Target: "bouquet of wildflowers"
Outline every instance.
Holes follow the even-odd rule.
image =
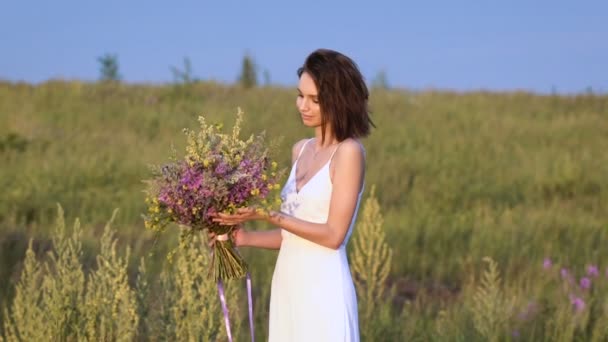
[[[266,141],[264,133],[252,135],[246,140],[241,140],[239,136],[244,113],[239,109],[234,127],[231,134],[223,133],[221,124],[208,124],[203,116],[199,117],[200,130],[196,132],[183,129],[188,141],[184,158],[173,157],[169,163],[153,168],[153,178],[147,181],[147,197],[148,211],[144,216],[146,228],[161,233],[169,223],[175,223],[182,227],[185,234],[192,234],[206,229],[216,234],[217,239],[213,246],[213,269],[216,280],[239,278],[246,274],[247,265],[235,249],[229,236],[234,227],[221,225],[213,221],[213,215],[220,212],[233,213],[241,207],[254,207],[260,211],[265,212],[280,204],[279,189],[279,180],[286,170],[277,170],[277,163],[270,159],[271,147]]]

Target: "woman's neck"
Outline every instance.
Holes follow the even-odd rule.
[[[329,129],[326,129],[325,135],[324,139],[323,139],[321,127],[317,127],[315,130],[315,139],[314,143],[315,147],[316,150],[325,148],[336,144],[339,142],[335,137],[330,131]]]

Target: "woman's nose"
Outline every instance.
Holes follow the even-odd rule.
[[[308,107],[308,100],[305,98],[301,98],[298,104],[299,109],[302,110],[306,110]]]

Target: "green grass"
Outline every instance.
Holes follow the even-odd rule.
[[[399,312],[382,316],[402,328],[392,336],[412,339],[468,340],[482,337],[467,331],[476,331],[468,303],[486,265],[482,260],[487,255],[497,262],[505,294],[519,299],[537,297],[543,279],[542,260],[546,257],[579,272],[579,278],[587,264],[599,264],[604,283],[608,257],[608,155],[608,95],[544,96],[525,93],[372,91],[371,106],[377,128],[364,142],[367,152],[367,189],[375,185],[393,261],[388,283],[395,285],[386,306]],[[145,211],[142,180],[148,176],[147,165],[165,161],[173,144],[179,152],[185,144],[182,127],[196,128],[198,114],[217,122],[233,117],[238,106],[245,111],[244,134],[266,130],[270,137],[283,137],[278,162],[289,165],[291,145],[300,138],[313,134],[300,124],[295,105],[295,89],[275,88],[244,89],[209,83],[197,83],[190,86],[98,84],[53,81],[38,85],[0,83],[0,205],[0,278],[10,280],[0,285],[0,308],[10,303],[29,239],[33,237],[35,251],[49,250],[57,202],[63,206],[68,223],[78,217],[83,223],[83,262],[85,269],[93,267],[104,225],[116,207],[120,210],[114,222],[120,247],[131,246],[130,273],[134,279],[139,258],[154,250],[148,264],[148,273],[160,273],[163,254],[176,243],[176,234],[167,234],[154,244],[154,237],[144,229],[140,214]],[[256,320],[261,330],[264,325],[269,286],[275,252],[244,251],[252,263],[257,295]],[[557,316],[560,294],[554,295],[546,306],[547,316],[531,323],[520,332],[544,341],[560,336],[549,322]],[[597,309],[587,325],[579,325],[574,335],[591,337],[594,322],[608,312]],[[440,338],[437,331],[447,331],[446,339]]]

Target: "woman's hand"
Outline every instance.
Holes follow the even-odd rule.
[[[254,208],[239,208],[236,213],[232,214],[228,214],[220,213],[215,214],[213,221],[218,223],[222,225],[238,225],[248,221],[259,220],[265,219],[267,215],[265,215]]]
[[[246,239],[247,233],[240,224],[236,225],[230,233],[230,238],[235,246],[236,247],[240,247],[246,245]],[[208,243],[209,247],[213,247],[216,240],[217,242],[217,237],[214,232],[208,231],[207,238],[208,236]]]
[[[240,225],[238,225],[231,233],[231,237],[235,246],[238,247],[244,246],[245,244],[247,231]]]

